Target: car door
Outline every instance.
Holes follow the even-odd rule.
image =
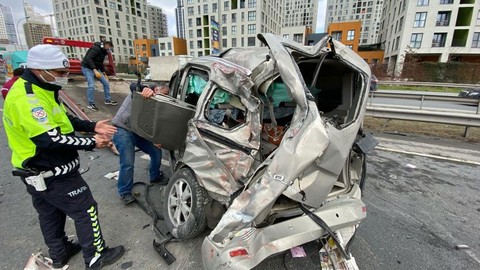
[[[189,124],[189,129],[186,142],[186,148],[183,160],[195,173],[200,183],[218,200],[222,202],[228,201],[231,194],[242,188],[252,172],[253,165],[260,145],[260,138],[261,126],[259,109],[261,102],[250,93],[254,83],[249,80],[249,70],[219,58],[209,66],[209,80],[203,84],[190,80],[183,83],[184,92],[183,96],[184,100],[188,100],[191,93],[192,84],[197,86],[203,90],[198,97],[195,116]],[[232,79],[232,77],[241,77],[241,80]]]

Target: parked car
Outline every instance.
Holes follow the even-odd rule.
[[[132,127],[134,131],[169,150],[176,159],[173,174],[165,190],[163,209],[166,226],[175,238],[187,239],[196,237],[207,228],[213,229],[204,240],[201,251],[205,269],[250,269],[270,256],[325,236],[333,237],[333,231],[351,230],[350,237],[345,236],[339,249],[344,249],[358,224],[366,217],[366,208],[361,198],[366,174],[366,152],[375,146],[374,139],[362,133],[362,124],[365,113],[371,73],[365,61],[343,44],[326,37],[313,47],[307,47],[270,34],[259,34],[258,38],[266,46],[251,48],[232,48],[217,56],[206,56],[193,59],[174,74],[170,82],[170,96],[157,96],[151,99],[143,99],[138,93],[133,96]]]
[[[480,99],[480,89],[478,88],[467,88],[469,89],[464,89],[459,92],[458,96],[460,97],[476,99]]]
[[[378,79],[375,75],[371,74],[370,85],[370,91],[376,91],[378,88],[378,84],[379,80]]]

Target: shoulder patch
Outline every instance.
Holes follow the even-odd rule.
[[[33,117],[39,121],[39,122],[43,122],[47,120],[47,114],[43,108],[44,107],[36,107],[31,110]]]

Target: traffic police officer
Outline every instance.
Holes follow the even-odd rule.
[[[80,175],[78,150],[91,150],[111,145],[110,138],[117,129],[104,120],[97,122],[85,121],[67,114],[63,105],[59,103],[58,92],[68,81],[69,61],[55,45],[37,45],[28,51],[27,68],[21,78],[14,83],[4,104],[3,123],[12,153],[12,162],[14,169],[14,175],[20,176],[32,198],[33,205],[39,215],[41,230],[55,268],[62,268],[71,257],[82,249],[87,269],[100,269],[103,265],[112,264],[124,254],[124,246],[110,248],[105,245],[98,220],[97,204],[93,197],[88,185]],[[67,215],[74,220],[79,243],[68,242],[64,230]],[[74,131],[95,132],[94,137],[77,137]]]

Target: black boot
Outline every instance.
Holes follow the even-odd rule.
[[[94,270],[101,269],[103,266],[112,264],[122,257],[125,251],[124,247],[121,245],[113,248],[105,247],[105,248],[101,253],[100,257],[91,265],[88,262],[86,265],[86,269],[89,270]]]
[[[70,258],[71,258],[82,250],[81,246],[77,243],[74,243],[71,241],[66,242],[64,257],[63,255],[62,258],[58,260],[53,260],[52,264],[53,268],[61,268],[67,264]]]

